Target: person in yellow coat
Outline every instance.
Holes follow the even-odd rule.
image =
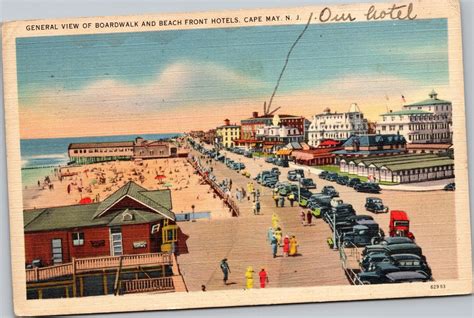
[[[249,266],[245,274],[246,282],[246,289],[252,289],[253,287],[253,274],[254,272],[252,266]]]
[[[276,229],[279,225],[279,218],[277,214],[273,213],[272,216],[272,225],[273,229]]]
[[[297,252],[298,243],[296,237],[293,235],[290,240],[290,246],[289,255],[292,256],[296,256]]]
[[[277,227],[275,231],[274,230],[274,235],[277,240],[278,244],[278,246],[281,246],[282,235],[282,231],[280,227]]]

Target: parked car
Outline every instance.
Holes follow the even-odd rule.
[[[388,245],[405,244],[414,243],[410,238],[406,237],[386,237],[386,238],[378,244],[383,245]]]
[[[451,183],[447,184],[444,188],[445,191],[455,191],[455,183]]]
[[[331,199],[330,204],[331,207],[336,207],[343,204],[344,203],[343,200],[337,197],[335,197]]]
[[[288,160],[279,158],[280,159],[277,159],[274,163],[275,165],[283,167],[289,167],[289,165]]]
[[[278,167],[273,167],[271,170],[272,173],[278,175],[282,174],[281,173]]]
[[[324,186],[322,190],[321,191],[322,194],[327,195],[333,197],[338,197],[339,195],[339,194],[335,189],[333,186]]]
[[[301,199],[300,204],[301,206],[311,208],[313,204],[317,204],[319,206],[324,206],[330,208],[331,197],[318,193],[320,194],[314,194],[310,192],[308,192],[312,194],[309,197]]]
[[[367,220],[358,222],[359,224],[352,226],[350,230],[343,229],[345,230],[340,233],[343,246],[354,246],[361,247],[373,244],[374,241],[381,239],[381,233],[376,222],[372,220]],[[376,229],[371,228],[372,225],[376,225]]]
[[[313,180],[314,179],[308,178],[301,178],[299,182],[302,187],[309,189],[316,189],[316,185]]]
[[[275,162],[277,158],[273,157],[267,157],[265,160],[265,162],[269,163],[273,163]]]
[[[342,185],[346,185],[349,181],[349,177],[347,176],[340,176],[336,179],[336,183]]]
[[[336,181],[338,177],[339,177],[337,173],[331,173],[331,172],[327,174],[325,178],[326,180],[331,181]]]
[[[430,281],[430,277],[429,277],[425,274],[421,272],[405,271],[401,271],[399,272],[394,272],[386,275],[386,282],[389,283],[400,283],[425,282]]]
[[[388,280],[385,275],[396,272],[400,272],[399,268],[389,263],[380,263],[374,266],[373,270],[367,271],[362,272],[358,274],[358,278],[360,279],[363,284],[375,284],[388,283]]]
[[[389,209],[387,206],[384,206],[383,202],[380,198],[374,197],[367,197],[366,200],[365,206],[366,210],[371,212],[378,213],[387,213]]]
[[[380,193],[381,189],[379,185],[375,183],[371,183],[365,182],[367,183],[362,183],[354,186],[354,188],[357,192],[374,193]]]
[[[326,212],[322,216],[325,221],[326,222],[330,224],[345,222],[347,218],[357,215],[352,205],[344,203],[344,204],[337,206],[338,207],[333,207]]]
[[[287,176],[288,180],[293,181],[298,181],[300,178],[304,178],[304,171],[301,169],[295,169],[293,170],[289,170],[287,174]]]
[[[244,154],[244,156],[248,158],[252,158],[253,157],[253,153],[249,151],[245,151]]]
[[[327,175],[329,172],[327,171],[321,171],[318,175],[319,178],[321,179],[325,179]]]
[[[367,246],[362,253],[364,257],[372,253],[384,253],[388,255],[403,254],[414,254],[424,258],[422,253],[422,249],[417,245],[413,243],[406,243],[404,244],[400,244],[384,245],[380,244]]]
[[[374,271],[376,267],[380,264],[390,264],[397,267],[402,271],[414,271],[421,272],[425,273],[428,277],[432,278],[432,271],[425,260],[418,255],[410,254],[398,254],[390,256],[383,254],[373,254],[370,260],[362,269],[364,271]]]
[[[350,187],[354,188],[356,185],[361,183],[361,180],[358,178],[351,178],[346,185]]]

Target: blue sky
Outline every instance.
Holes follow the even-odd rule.
[[[270,96],[289,48],[304,26],[291,25],[151,32],[21,38],[17,39],[17,62],[20,108],[29,111],[39,111],[45,106],[40,100],[52,101],[80,95],[92,87],[101,90],[97,83],[113,83],[117,86],[134,89],[159,81],[147,94],[155,94],[156,99],[145,99],[134,102],[136,106],[144,105],[146,111],[155,112],[162,110],[171,111],[190,104],[225,103],[242,99],[258,100],[258,105]],[[328,84],[353,76],[364,76],[368,78],[385,76],[426,88],[448,85],[447,19],[432,19],[431,20],[366,22],[327,24],[312,24],[294,50],[276,97],[307,91],[325,90]],[[100,96],[99,100],[112,102],[115,94]],[[131,104],[124,103],[122,95],[118,108],[129,109]],[[75,103],[79,109],[81,101],[71,100],[68,104]],[[381,97],[390,93],[379,91]],[[183,89],[176,89],[180,85],[184,85]],[[68,112],[75,106],[69,105]],[[368,92],[359,92],[363,96]]]

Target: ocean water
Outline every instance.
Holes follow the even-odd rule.
[[[66,165],[69,161],[67,150],[70,143],[90,142],[132,141],[138,136],[142,137],[149,140],[155,140],[171,138],[181,134],[175,133],[167,134],[155,134],[133,135],[106,136],[88,137],[59,138],[41,139],[21,139],[20,146],[22,165],[22,181],[24,186],[31,186],[36,184],[38,180],[43,180],[46,175],[50,175],[53,171],[55,166]]]

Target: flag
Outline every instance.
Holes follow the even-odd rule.
[[[404,103],[406,103],[406,101],[404,95],[401,96]]]

